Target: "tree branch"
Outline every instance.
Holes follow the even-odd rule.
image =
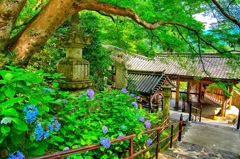
[[[238,25],[239,28],[240,26],[240,22],[233,17],[226,13],[222,7],[216,0],[212,0],[212,1],[215,5],[226,18],[230,20],[237,25]]]
[[[0,51],[4,49],[4,47],[8,41],[8,40],[10,37],[11,31],[20,12],[24,6],[26,2],[26,0],[18,0],[12,1],[6,0],[2,0],[0,4]]]
[[[128,8],[124,8],[106,3],[100,2],[95,3],[87,4],[86,9],[93,10],[98,10],[103,11],[107,13],[123,16],[131,18],[133,20],[145,28],[151,30],[158,28],[158,27],[170,25],[179,26],[184,28],[195,33],[205,44],[211,47],[217,51],[218,53],[222,54],[225,52],[223,51],[222,51],[217,48],[210,43],[208,42],[199,35],[199,31],[198,31],[183,24],[176,22],[166,21],[168,22],[161,21],[154,23],[149,23],[140,18],[135,12]]]

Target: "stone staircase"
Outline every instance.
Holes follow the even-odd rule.
[[[176,159],[174,158],[181,159],[240,159],[240,131],[233,128],[218,126],[205,123],[189,122],[186,126],[182,138],[181,142],[176,141],[172,149],[165,150],[160,153],[158,159]]]

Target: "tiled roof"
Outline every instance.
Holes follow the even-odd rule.
[[[128,80],[129,78],[128,90],[134,90],[142,94],[152,94],[158,90],[164,83],[167,77],[166,76],[164,73],[165,72],[154,72],[134,71],[128,70]]]
[[[237,62],[229,58],[222,58],[214,54],[201,55],[203,56],[194,58],[189,56],[178,56],[174,55],[174,56],[159,55],[152,59],[146,57],[141,55],[135,54],[130,55],[128,54],[123,54],[123,57],[126,62],[128,70],[151,71],[160,72],[165,70],[165,74],[170,75],[176,75],[192,77],[198,77],[209,78],[208,74],[213,78],[227,79],[234,80],[240,80],[240,70],[239,65],[235,65],[234,69],[233,71],[227,63],[233,64]],[[117,53],[113,53],[112,56],[113,58],[117,58]]]

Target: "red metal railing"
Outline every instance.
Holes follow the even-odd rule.
[[[156,128],[140,133],[143,134],[148,134],[156,132],[155,133],[157,134],[155,140],[156,138],[156,142],[146,148],[134,153],[134,144],[133,139],[138,135],[136,134],[131,135],[121,138],[122,139],[117,139],[111,140],[111,144],[127,140],[130,140],[129,151],[129,157],[126,158],[128,159],[132,159],[137,156],[141,154],[151,148],[155,146],[156,146],[156,150],[155,153],[156,159],[158,158],[159,148],[159,144],[160,144],[165,141],[165,140],[170,139],[170,148],[172,147],[173,137],[174,135],[178,134],[178,141],[181,141],[181,135],[183,124],[183,119],[181,114],[179,122],[165,124],[169,121],[169,117],[165,118],[165,119],[161,125]],[[52,159],[54,158],[63,159],[63,157],[67,156],[81,152],[98,149],[99,148],[102,146],[98,144],[94,144],[94,145],[85,146],[80,148],[76,148],[74,149],[57,152],[47,155],[39,157],[35,157],[34,159]],[[171,134],[168,136],[160,140],[160,136],[163,131],[171,126]],[[178,131],[174,133],[173,130],[173,126],[176,125],[180,128],[179,129]]]

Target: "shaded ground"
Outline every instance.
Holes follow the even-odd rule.
[[[195,158],[200,159],[240,159],[240,131],[238,130],[227,127],[215,126],[207,124],[201,123],[192,122],[187,124],[182,140],[182,142],[177,142],[171,150],[167,150],[160,154],[159,159],[170,159],[174,158],[185,159],[191,159]]]
[[[237,128],[236,124],[238,113],[238,109],[234,106],[231,107],[231,109],[227,109],[226,112],[226,117],[222,117],[218,116],[219,113],[221,109],[221,107],[217,104],[213,102],[209,99],[206,96],[203,101],[202,99],[201,102],[202,103],[198,103],[196,99],[193,98],[193,100],[192,105],[199,108],[202,104],[202,111],[203,109],[202,116],[202,122],[216,125],[220,125],[225,126]],[[179,110],[177,110],[173,107],[175,107],[175,100],[173,97],[170,102],[170,109],[173,110],[180,112],[181,112],[182,108],[182,100],[179,101]],[[189,113],[189,105],[186,101],[185,106],[185,113]]]

